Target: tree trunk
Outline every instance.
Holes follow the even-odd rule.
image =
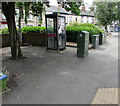
[[[105,27],[106,32],[108,32],[107,25]]]
[[[107,36],[109,36],[108,29],[107,30],[107,26],[106,24],[105,28]]]
[[[19,40],[19,36],[18,36],[15,22],[15,2],[3,2],[3,4],[2,9],[7,21],[8,28],[10,37],[11,37],[11,57],[14,59],[22,58],[23,57],[20,47]]]
[[[21,24],[22,14],[23,16],[22,11],[22,7],[20,7],[19,10],[19,17],[18,21],[19,31],[19,35],[20,43],[22,43],[22,31]]]

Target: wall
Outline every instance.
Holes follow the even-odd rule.
[[[28,45],[41,46],[46,46],[46,35],[45,34],[41,34],[35,33],[37,34],[33,33],[28,33],[30,34],[23,34],[22,40],[23,38],[23,44],[26,43],[30,44]],[[0,43],[1,46],[2,44],[2,47],[6,47],[10,46],[10,36],[7,34],[3,35],[0,35],[0,41],[3,41],[1,42]]]
[[[0,42],[1,40],[0,45],[0,46],[5,47],[11,46],[10,45],[10,36],[8,34],[2,35],[1,33],[0,38]]]
[[[22,36],[23,40],[23,43],[27,43],[31,45],[38,46],[46,46],[46,35],[44,34],[33,33],[29,33],[27,34],[23,34],[23,38]]]

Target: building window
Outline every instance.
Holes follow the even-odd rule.
[[[70,22],[72,22],[72,16],[69,17]]]

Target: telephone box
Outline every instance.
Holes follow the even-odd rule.
[[[63,50],[67,49],[66,48],[66,26],[65,17],[60,15],[56,13],[52,13],[54,14],[47,14],[46,17],[46,26],[47,40],[47,49],[58,50],[58,51]]]

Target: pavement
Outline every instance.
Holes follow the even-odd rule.
[[[19,72],[21,73],[20,77],[17,80],[18,86],[15,87],[10,94],[3,98],[3,104],[91,104],[92,101],[95,95],[97,90],[100,88],[112,88],[110,87],[117,88],[118,86],[118,38],[119,38],[117,33],[113,33],[111,37],[108,37],[107,43],[103,44],[105,45],[99,46],[95,51],[94,49],[90,50],[89,51],[89,55],[85,58],[84,59],[76,57],[77,49],[75,48],[67,47],[67,49],[65,52],[59,53],[52,51],[47,51],[46,48],[42,47],[25,46],[23,47],[22,48],[23,53],[26,58],[22,60],[13,60],[9,59],[10,55],[10,48],[3,48],[2,51],[3,56],[2,57],[3,65],[5,65],[7,69],[11,74]]]
[[[66,46],[69,47],[77,48],[77,43],[69,42],[68,43],[67,41]],[[92,48],[92,44],[89,44],[89,49],[91,49]]]
[[[102,88],[98,89],[98,90],[92,102],[92,104],[118,104],[118,88]]]

